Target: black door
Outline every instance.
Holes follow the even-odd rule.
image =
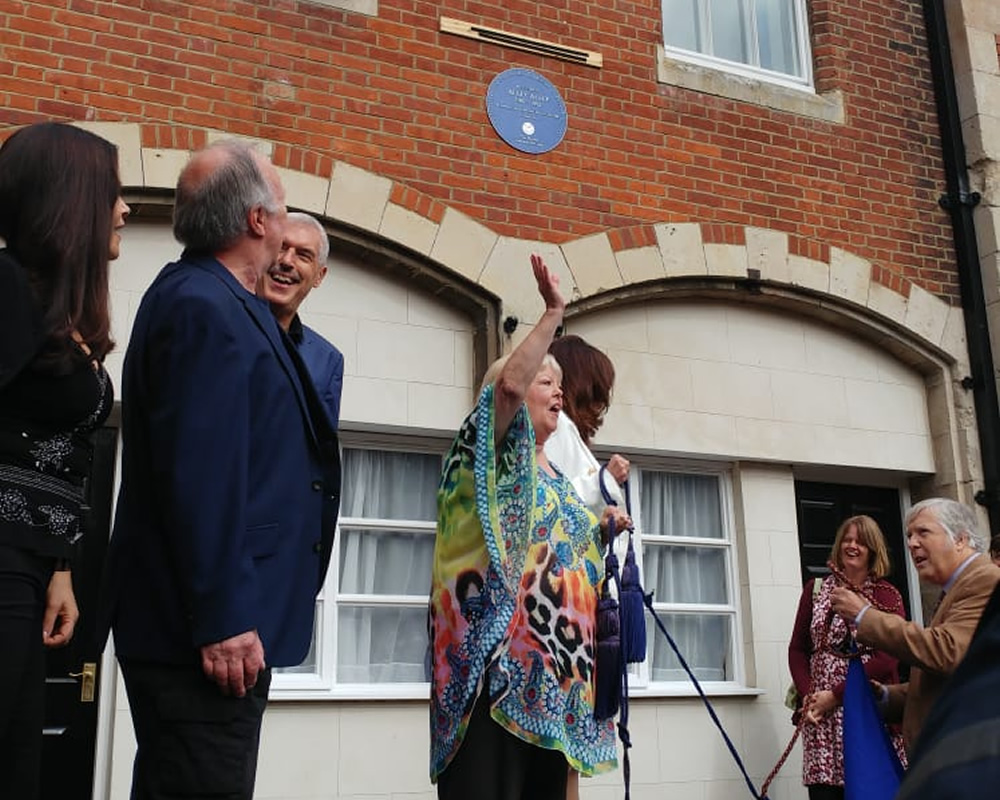
[[[847,517],[864,514],[872,517],[879,525],[886,539],[891,561],[892,571],[887,579],[900,591],[908,617],[910,608],[906,571],[907,556],[903,532],[899,494],[897,489],[801,481],[796,481],[795,486],[800,554],[803,584],[811,577],[825,575],[829,571],[826,565],[838,527]]]
[[[97,431],[93,467],[89,485],[91,511],[87,519],[81,555],[73,570],[74,591],[81,614],[72,640],[66,647],[47,651],[46,706],[43,746],[42,779],[42,800],[92,800],[93,778],[98,702],[100,652],[95,642],[95,615],[101,570],[109,538],[118,428],[116,424]]]

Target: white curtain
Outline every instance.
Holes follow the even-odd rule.
[[[756,0],[755,6],[760,66],[770,70],[796,76],[801,76],[801,69],[798,56],[798,34],[796,22],[795,0]]]
[[[675,603],[728,605],[730,601],[728,574],[728,547],[717,546],[725,540],[718,476],[643,471],[641,479],[641,531],[644,536],[675,536],[707,539],[706,546],[671,544],[643,541],[644,590],[654,592],[654,604]],[[729,614],[694,613],[667,613],[660,611],[659,615],[688,663],[701,680],[727,680],[731,675],[731,618]],[[687,680],[669,644],[649,618],[648,631],[652,647],[651,679],[655,681]]]
[[[441,470],[440,455],[349,449],[344,451],[338,585],[339,594],[415,596],[421,598],[420,606],[339,605],[337,609],[337,683],[423,682],[426,646],[426,599],[428,595],[434,540],[433,531],[396,531],[387,526],[376,530],[351,527],[363,518],[434,523],[436,516],[436,490]]]

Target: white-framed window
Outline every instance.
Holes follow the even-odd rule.
[[[426,697],[427,613],[436,520],[436,490],[448,441],[378,441],[375,445],[348,433],[342,452],[342,484],[340,516],[326,582],[318,599],[313,645],[301,666],[276,671],[273,694],[276,699],[328,697],[349,698],[397,698]]]
[[[665,52],[671,57],[795,86],[809,87],[812,83],[806,0],[661,0]]]
[[[272,692],[273,699],[426,699],[427,610],[436,523],[436,490],[448,441],[347,433],[343,436],[341,512],[325,586],[318,599],[313,644],[302,666],[276,671]],[[633,466],[632,509],[638,532],[635,543],[646,590],[654,592],[654,606],[700,681],[711,689],[733,689],[742,682],[741,639],[729,475],[724,469]],[[689,694],[694,690],[668,644],[647,613],[647,660],[634,671],[632,687],[648,693]]]
[[[638,534],[635,544],[642,571],[644,591],[653,593],[653,607],[700,683],[719,688],[741,686],[743,678],[736,556],[732,520],[731,483],[727,471],[714,469],[696,470],[673,466],[666,468],[633,468],[632,508]],[[653,692],[688,693],[694,689],[669,643],[647,611],[647,659],[637,669],[635,686]]]

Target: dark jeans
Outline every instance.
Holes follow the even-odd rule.
[[[438,800],[565,800],[569,765],[561,752],[538,747],[523,741],[505,730],[490,717],[488,700],[481,695],[475,705],[465,737],[453,760],[437,779]]]
[[[270,669],[260,673],[254,688],[243,698],[223,695],[216,685],[205,676],[200,667],[155,664],[120,659],[138,747],[134,763],[131,800],[164,800],[206,798],[217,800],[251,800],[254,788],[261,723],[266,705],[271,676]]]
[[[42,628],[46,594],[53,567],[52,559],[37,556],[12,546],[0,545],[0,798],[15,798],[33,800],[38,796],[39,789],[44,709],[45,656],[42,640]]]

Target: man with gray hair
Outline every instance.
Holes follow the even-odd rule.
[[[257,294],[268,302],[280,326],[288,335],[302,359],[330,416],[333,427],[338,428],[343,379],[344,357],[339,350],[316,332],[302,323],[298,313],[301,304],[312,290],[320,286],[328,271],[329,243],[326,232],[317,219],[305,213],[296,212],[288,214],[284,229],[284,235],[278,260],[261,276],[257,286]]]
[[[907,513],[905,521],[908,550],[920,578],[942,588],[941,596],[927,628],[873,607],[855,592],[843,587],[835,588],[831,598],[834,610],[849,621],[857,623],[857,641],[889,654],[911,666],[909,682],[885,687],[883,694],[887,722],[901,721],[907,750],[911,751],[934,701],[964,656],[983,611],[1000,577],[1000,569],[986,556],[987,538],[980,532],[974,511],[961,503],[945,498],[932,498],[917,503]]]
[[[279,257],[286,214],[283,189],[274,165],[248,145],[225,140],[195,154],[180,174],[175,201],[174,234],[185,247],[180,260],[164,267],[145,294],[137,314],[123,369],[122,477],[100,615],[102,632],[112,626],[138,744],[133,771],[132,800],[207,796],[237,800],[250,800],[253,794],[261,720],[267,700],[271,667],[299,665],[310,647],[316,594],[324,577],[336,515],[340,473],[336,436],[307,374],[264,301],[253,294],[262,275]]]

